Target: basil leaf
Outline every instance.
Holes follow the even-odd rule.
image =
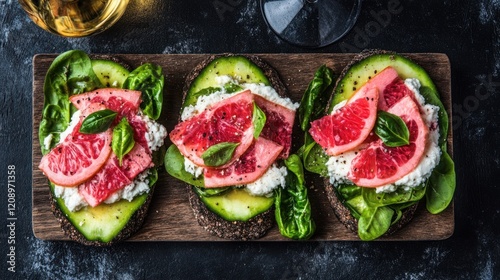
[[[208,148],[200,157],[204,160],[204,164],[208,166],[215,167],[223,165],[227,163],[231,159],[233,155],[235,150],[240,143],[222,142]]]
[[[131,72],[123,84],[123,88],[127,89],[138,90],[142,92],[141,97],[142,101],[141,102],[140,107],[145,114],[153,120],[157,120],[161,113],[163,98],[163,94],[164,78],[161,67],[150,63],[145,63]]]
[[[98,111],[94,112],[87,116],[83,121],[79,131],[85,134],[95,134],[103,132],[107,130],[111,125],[115,119],[117,115],[117,113],[109,109],[105,109]]]
[[[112,149],[115,154],[119,160],[119,164],[121,167],[122,163],[123,157],[127,154],[134,148],[135,142],[133,136],[133,130],[126,118],[122,118],[122,119],[118,125],[114,127],[113,132],[112,145]]]
[[[386,206],[381,207],[374,207],[376,208],[369,207],[364,210],[361,215],[358,222],[358,235],[362,240],[366,241],[373,240],[381,236],[386,233],[390,226],[392,221],[394,210]]]
[[[380,138],[386,146],[391,147],[397,147],[407,145],[409,144],[409,131],[407,126],[403,120],[399,116],[383,111],[378,111],[377,118],[375,126],[375,132]]]
[[[426,207],[429,212],[433,214],[438,214],[448,207],[453,197],[456,185],[456,176],[454,168],[454,163],[453,161],[447,152],[443,152],[438,166],[434,169],[432,174],[431,174],[429,186],[426,193]]]
[[[313,79],[308,86],[301,100],[298,111],[300,126],[304,132],[308,129],[310,122],[324,115],[326,106],[327,106],[334,84],[333,70],[323,65],[315,72]]]
[[[252,120],[254,127],[254,138],[257,139],[260,135],[266,123],[266,116],[264,112],[254,103],[253,110],[253,116]]]
[[[286,177],[286,189],[278,188],[275,191],[275,217],[281,234],[286,237],[294,239],[307,239],[312,236],[316,228],[315,223],[311,216],[311,208],[305,185],[305,181],[303,167],[299,156],[294,154],[284,161],[289,171]]]
[[[164,163],[165,161],[165,169],[171,176],[189,184],[198,187],[204,187],[204,181],[203,176],[196,178],[191,174],[185,170],[184,159],[183,155],[180,152],[176,146],[172,144],[167,150],[165,156]]]

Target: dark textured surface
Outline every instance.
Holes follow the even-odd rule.
[[[500,113],[500,4],[498,0],[460,1],[400,1],[398,13],[390,14],[381,24],[377,24],[378,15],[397,0],[366,1],[354,30],[336,44],[319,50],[300,49],[282,42],[265,26],[257,1],[159,1],[133,1],[122,20],[106,32],[89,38],[67,39],[48,34],[37,27],[27,18],[15,0],[0,0],[0,103],[1,172],[0,219],[5,226],[0,227],[1,278],[38,279],[156,279],[162,276],[177,279],[212,278],[251,278],[274,279],[278,278],[329,279],[334,278],[357,279],[498,279],[500,275],[500,208],[499,204],[500,188],[496,175],[500,168]],[[454,156],[457,174],[457,187],[455,203],[456,224],[454,236],[446,240],[431,242],[367,242],[213,243],[197,242],[127,243],[107,248],[88,248],[74,243],[40,241],[33,237],[31,226],[31,92],[32,58],[34,54],[60,52],[77,47],[91,53],[166,53],[279,52],[331,52],[358,51],[363,48],[380,48],[403,52],[443,52],[450,57],[452,68],[452,86],[454,110]],[[8,249],[6,245],[9,232],[7,226],[7,173],[9,165],[15,165],[16,177],[16,273],[7,272]],[[219,16],[213,3],[226,3],[228,9]]]

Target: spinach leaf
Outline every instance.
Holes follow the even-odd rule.
[[[163,101],[163,94],[164,78],[161,67],[150,63],[146,63],[133,70],[129,75],[123,84],[123,88],[142,91],[141,97],[142,101],[140,107],[145,114],[152,119],[156,120],[160,117]]]
[[[310,202],[307,195],[307,190],[305,183],[303,168],[300,157],[294,154],[284,161],[289,171],[286,178],[286,189],[279,188],[275,190],[275,217],[281,234],[286,237],[294,239],[307,239],[311,237],[315,230],[316,226],[311,216],[311,209]]]
[[[364,210],[361,215],[358,222],[358,235],[362,240],[366,241],[373,240],[381,236],[386,233],[390,226],[394,212],[394,210],[386,206],[380,207],[369,207]]]
[[[253,116],[252,120],[254,127],[254,138],[257,139],[260,135],[265,125],[266,121],[266,116],[265,114],[254,102],[253,107]]]
[[[47,153],[55,146],[59,139],[59,134],[66,129],[75,110],[69,101],[69,96],[93,90],[102,86],[99,80],[93,71],[90,58],[84,52],[77,50],[72,50],[61,54],[54,59],[46,74],[43,88],[44,94],[44,105],[43,114],[39,130],[39,138],[43,154]],[[43,145],[45,138],[52,134],[53,138],[48,148]]]
[[[227,163],[231,159],[233,155],[235,150],[240,143],[222,142],[209,147],[201,156],[205,165],[213,167],[221,166]]]
[[[448,207],[453,197],[456,184],[456,178],[453,161],[448,153],[443,151],[439,164],[433,171],[430,178],[430,182],[426,194],[426,207],[429,212],[433,214],[438,214]]]
[[[327,106],[330,95],[333,90],[334,83],[333,70],[324,65],[322,65],[315,73],[313,79],[308,86],[301,100],[299,110],[298,108],[300,126],[304,132],[308,129],[310,122],[324,115],[326,106]]]
[[[68,123],[63,111],[60,106],[49,104],[44,109],[43,113],[43,117],[40,124],[39,133],[39,137],[41,144],[41,149],[43,155],[47,154],[60,140],[59,134],[66,129]],[[52,136],[50,143],[46,147],[44,144],[45,139],[50,135]]]
[[[224,88],[227,93],[231,93],[238,92],[243,90],[243,87],[237,84],[233,83],[228,83],[224,85]]]
[[[390,113],[383,111],[379,111],[377,114],[377,118],[374,130],[375,132],[387,147],[397,147],[407,145],[409,144],[409,132],[408,128],[406,124],[400,117]]]
[[[231,189],[233,187],[214,188],[209,188],[195,187],[195,190],[198,195],[206,197],[215,196],[220,195]]]
[[[353,198],[357,196],[361,196],[362,194],[362,188],[358,186],[354,185],[351,185],[343,184],[336,187],[335,188],[336,192],[344,199],[342,200],[348,200]]]
[[[112,145],[112,149],[115,154],[118,158],[120,167],[122,165],[122,161],[124,156],[130,152],[133,148],[135,144],[135,141],[133,137],[134,132],[132,128],[128,122],[126,118],[122,118],[118,125],[115,126],[113,130]]]
[[[326,164],[329,158],[325,153],[321,146],[316,143],[310,135],[310,134],[306,132],[304,144],[303,148],[301,148],[304,165],[304,168],[309,171],[320,175],[324,177],[328,176],[328,170]]]
[[[172,176],[189,184],[198,187],[204,187],[204,181],[203,176],[196,178],[191,174],[185,170],[184,159],[183,155],[180,152],[176,146],[172,144],[167,150],[165,155],[165,159],[164,159],[166,171]]]
[[[83,121],[81,126],[79,130],[81,133],[88,134],[95,134],[103,132],[107,130],[115,119],[117,115],[117,113],[109,109],[104,109],[99,111],[94,112],[87,116]]]
[[[374,207],[387,206],[391,205],[398,204],[420,200],[425,194],[426,190],[426,186],[420,186],[416,188],[408,191],[406,191],[400,188],[393,192],[387,193],[376,193],[376,188],[362,188],[362,194],[363,198],[369,206]]]

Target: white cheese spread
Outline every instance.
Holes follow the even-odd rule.
[[[425,123],[430,129],[426,148],[421,160],[416,168],[411,172],[392,184],[375,188],[377,193],[386,192],[393,192],[401,188],[406,191],[420,186],[428,179],[439,162],[441,154],[441,150],[438,143],[439,139],[438,115],[439,107],[430,104],[426,104],[423,96],[419,93],[420,83],[417,79],[406,79],[405,84],[410,90],[414,92],[416,99],[420,104],[421,110],[421,115]],[[330,157],[326,165],[327,165],[330,181],[333,185],[346,184],[353,184],[347,177],[350,170],[352,161],[360,150],[353,150],[341,154],[337,156]]]
[[[283,166],[284,167],[279,167],[274,163],[264,174],[264,175],[254,182],[246,185],[245,188],[249,193],[255,196],[272,196],[273,190],[279,187],[285,188],[286,185],[285,178],[287,175],[287,168]]]

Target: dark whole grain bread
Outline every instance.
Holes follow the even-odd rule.
[[[330,204],[334,211],[337,217],[347,228],[355,233],[358,231],[358,220],[352,216],[349,209],[344,205],[337,195],[337,193],[334,186],[330,183],[328,178],[324,178],[324,183],[325,191]],[[370,50],[365,50],[355,56],[343,70],[337,80],[335,87],[336,88],[341,80],[345,77],[350,68],[364,59],[370,56],[380,54],[394,54],[396,53],[384,50],[372,49]],[[401,219],[395,224],[391,226],[385,235],[389,235],[400,229],[411,221],[418,206],[418,202],[414,205],[403,210]],[[325,112],[330,111],[327,107]],[[328,104],[331,104],[331,99],[330,100]],[[334,98],[333,95],[329,98]]]
[[[64,233],[72,240],[85,245],[100,247],[109,246],[127,239],[141,228],[146,217],[151,200],[153,196],[155,185],[150,188],[147,199],[141,206],[130,218],[128,222],[125,226],[115,238],[109,242],[93,241],[87,240],[72,224],[58,206],[55,198],[50,191],[50,197],[51,209],[54,215],[59,222]]]
[[[187,185],[187,189],[189,200],[195,216],[199,224],[206,230],[212,234],[222,238],[236,240],[248,240],[257,239],[265,235],[268,230],[274,225],[274,211],[273,207],[245,222],[237,221],[228,221],[209,210],[194,192],[191,185]],[[243,55],[248,59],[257,65],[264,73],[269,80],[272,86],[280,96],[287,97],[289,93],[281,80],[277,71],[259,57],[252,55]],[[242,56],[238,54],[227,54],[212,55],[208,57],[199,64],[187,75],[183,93],[183,103],[192,82],[210,62],[219,57]]]

